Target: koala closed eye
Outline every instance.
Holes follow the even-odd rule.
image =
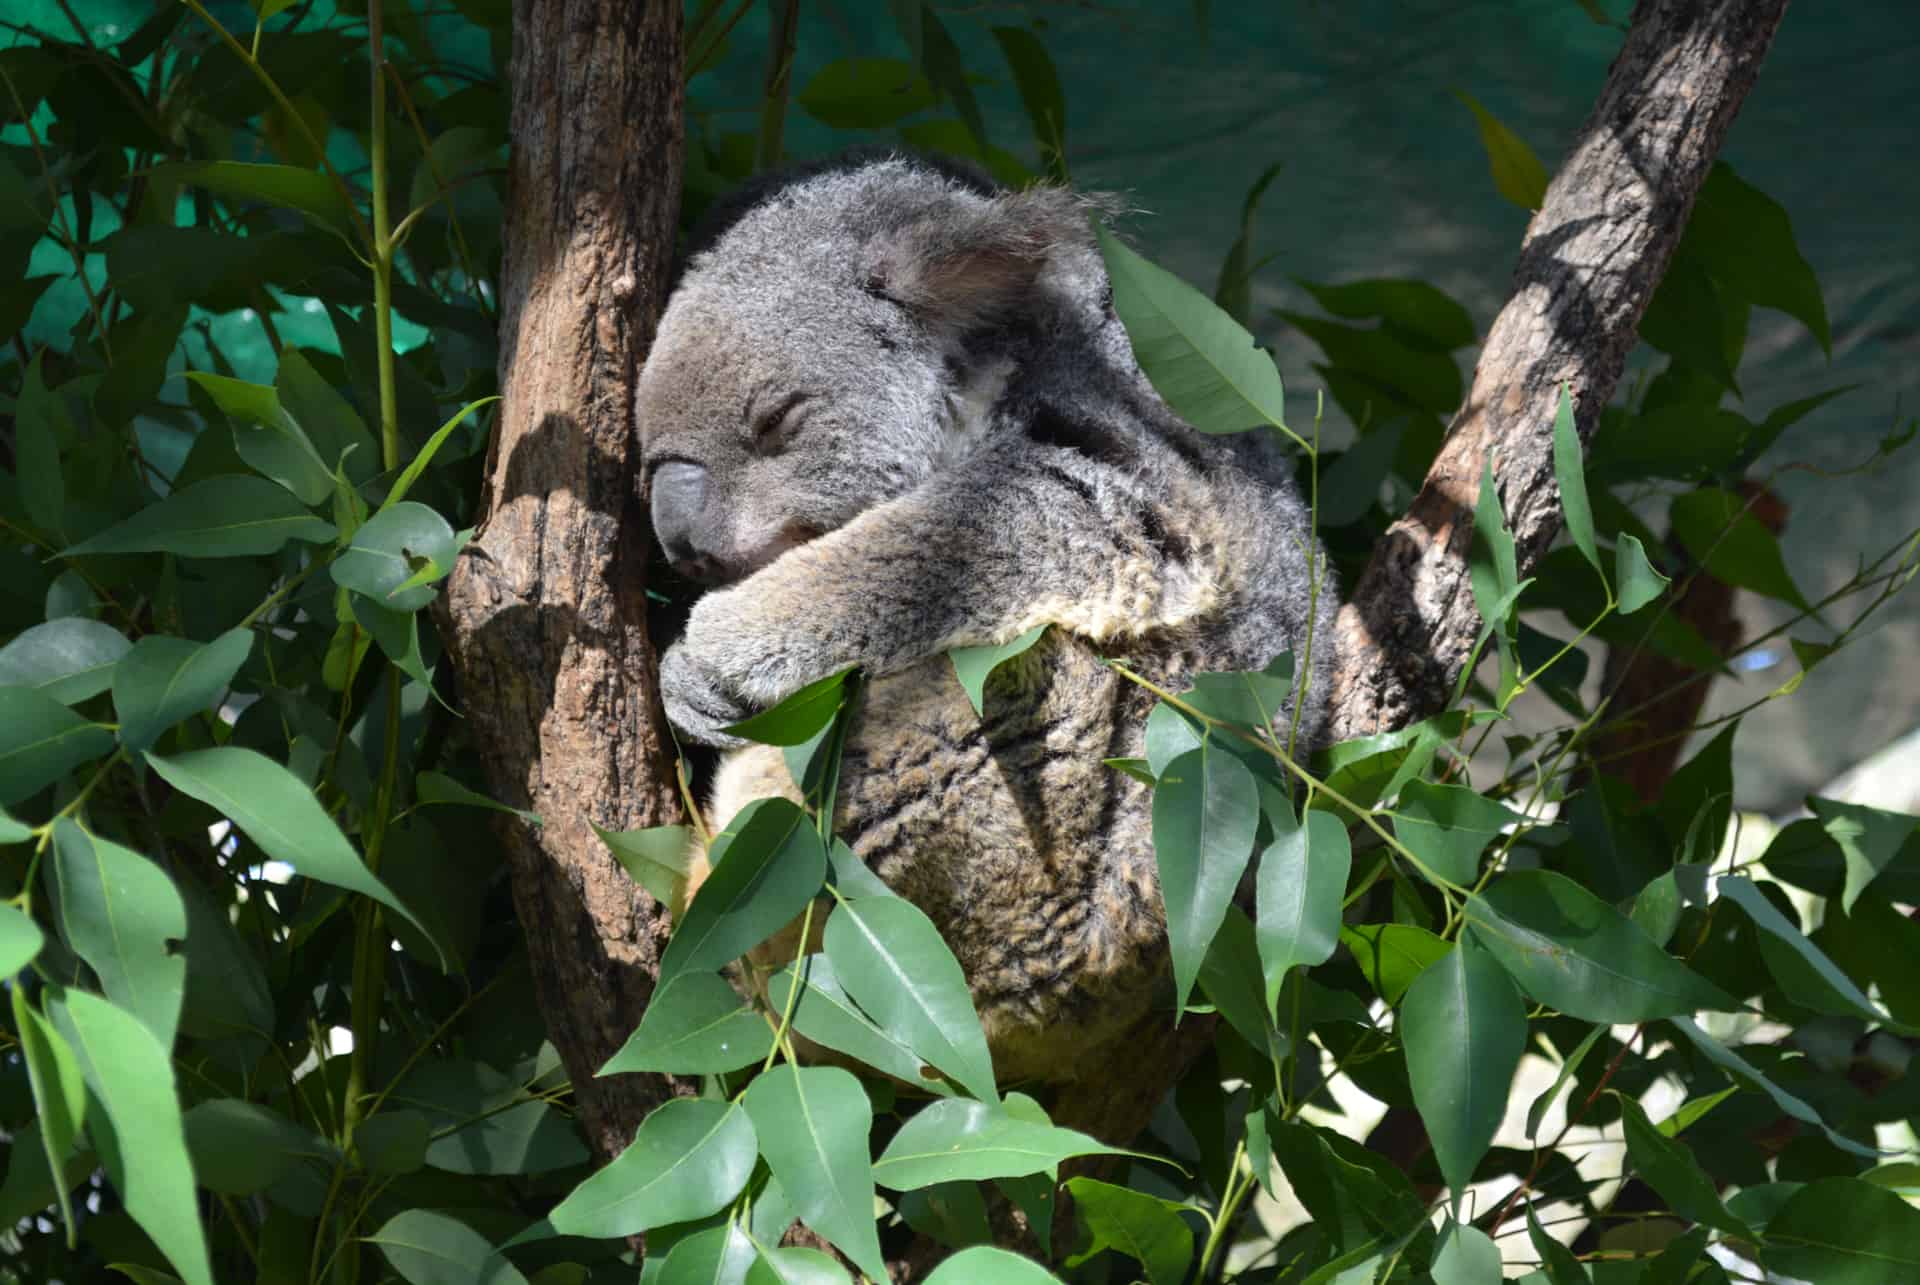
[[[816,400],[815,394],[804,391],[794,391],[784,395],[764,409],[756,411],[751,417],[749,447],[757,455],[777,454],[798,433],[806,417],[806,408]]]

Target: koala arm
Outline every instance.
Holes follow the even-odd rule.
[[[662,660],[662,683],[669,716],[682,733],[709,744],[738,744],[718,729],[776,703],[808,682],[857,664],[873,675],[894,672],[951,647],[1001,643],[1038,624],[1053,624],[1099,643],[1179,625],[1216,607],[1225,542],[1186,523],[1178,538],[1169,537],[1170,514],[1208,511],[1141,482],[1143,476],[1169,477],[1165,469],[1122,469],[1069,450],[1037,450],[1028,442],[1024,450],[998,449],[787,553],[737,585],[710,593],[696,604],[683,637]]]

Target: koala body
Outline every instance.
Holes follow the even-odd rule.
[[[1002,1080],[1074,1078],[1148,1008],[1167,971],[1164,918],[1151,839],[1151,788],[1101,760],[1140,756],[1152,696],[1105,664],[1107,656],[1178,690],[1193,671],[1261,668],[1283,651],[1305,655],[1310,611],[1317,619],[1299,727],[1304,746],[1319,738],[1338,595],[1325,574],[1312,608],[1309,519],[1277,446],[1263,435],[1208,437],[1187,426],[1154,392],[1136,366],[1088,225],[1095,204],[1058,187],[1004,192],[973,174],[912,157],[876,156],[776,174],[714,213],[666,310],[640,383],[638,408],[656,537],[677,568],[713,583],[662,660],[662,689],[671,722],[690,739],[738,747],[721,729],[853,664],[871,677],[847,737],[834,828],[881,879],[928,914],[962,962]],[[709,811],[721,823],[754,797],[799,796],[777,748],[741,747],[722,762]],[[1040,624],[1053,626],[1035,647],[996,671],[977,716],[944,655],[952,647],[1003,643]]]

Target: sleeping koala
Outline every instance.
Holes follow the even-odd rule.
[[[834,828],[884,881],[929,914],[963,965],[1002,1080],[1074,1078],[1148,1008],[1167,971],[1165,928],[1151,839],[1151,788],[1101,761],[1139,755],[1153,697],[1103,663],[1107,656],[1178,690],[1193,671],[1262,668],[1282,651],[1306,652],[1312,535],[1285,461],[1265,435],[1202,436],[1159,399],[1134,363],[1088,223],[1096,204],[1059,187],[1003,191],[975,174],[925,159],[870,155],[770,175],[714,212],[667,307],[639,385],[638,414],[655,537],[677,569],[711,584],[660,667],[667,715],[685,738],[737,748],[723,729],[820,678],[856,664],[872,679],[847,736]],[[757,796],[799,797],[777,748],[745,747],[725,757],[710,806],[717,824]],[[943,655],[951,647],[1003,643],[1040,624],[1054,626],[1034,648],[996,672],[978,717]],[[1310,747],[1322,728],[1336,590],[1322,580],[1299,735]]]

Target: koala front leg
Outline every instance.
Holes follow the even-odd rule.
[[[1193,541],[1181,539],[1178,560],[1165,549],[1165,512],[1123,479],[1100,477],[1095,484],[1047,461],[999,461],[990,455],[980,463],[863,514],[845,527],[791,550],[737,585],[706,595],[695,605],[684,634],[662,661],[662,682],[669,716],[683,734],[710,744],[738,744],[718,729],[772,705],[807,683],[856,664],[875,674],[894,672],[951,647],[1005,642],[1037,624],[1056,624],[1096,641],[1127,636],[1188,618],[1212,605],[1217,578],[1192,566]]]

